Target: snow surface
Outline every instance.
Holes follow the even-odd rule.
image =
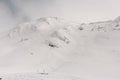
[[[116,18],[115,20],[111,20],[102,22],[89,23],[89,24],[82,23],[78,23],[67,21],[66,20],[55,17],[44,17],[32,22],[27,22],[19,25],[11,30],[0,35],[0,77],[4,80],[120,80],[120,30],[120,17]]]

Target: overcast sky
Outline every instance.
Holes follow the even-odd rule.
[[[102,21],[117,18],[115,17],[120,16],[120,0],[0,0],[0,32],[6,30],[11,29],[9,28],[15,27],[15,25],[21,22],[29,21],[34,20],[38,18],[43,17],[55,16],[63,18],[74,21],[81,22],[87,22]]]

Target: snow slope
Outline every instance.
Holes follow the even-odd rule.
[[[30,71],[35,71],[42,68],[43,67],[47,70],[48,68],[48,71],[54,70],[54,68],[58,68],[56,67],[60,65],[65,61],[67,61],[67,58],[70,53],[69,53],[68,49],[72,49],[75,44],[76,44],[71,34],[73,34],[72,32],[71,25],[73,24],[69,24],[63,20],[55,17],[51,17],[49,18],[41,18],[36,21],[32,23],[24,23],[19,25],[13,29],[8,32],[8,33],[1,37],[0,42],[1,49],[0,60],[0,66],[2,70],[5,71],[6,70],[8,72],[14,72],[14,70],[19,72],[19,70],[22,71],[21,69],[23,69],[23,71],[27,72],[27,70]],[[7,70],[6,67],[10,67],[10,71]],[[69,46],[72,45],[74,45],[73,46]],[[2,68],[5,68],[5,70],[4,69]]]
[[[27,76],[27,78],[20,77],[18,78],[24,80],[25,80],[29,78],[29,80],[36,80],[35,78],[39,76],[37,79],[41,80],[41,78],[42,78],[40,74],[42,73],[49,77],[44,77],[42,80],[50,80],[52,79],[50,77],[54,78],[56,78],[51,80],[105,80],[119,80],[120,78],[120,41],[120,30],[120,17],[119,17],[114,20],[84,24],[67,21],[64,21],[66,20],[55,17],[47,17],[49,18],[44,17],[37,20],[33,22],[31,22],[20,24],[16,27],[8,32],[6,32],[0,36],[0,72],[4,80],[19,80],[15,77],[17,72],[23,76]],[[30,73],[28,74],[22,74],[24,73]],[[10,75],[14,76],[12,77],[12,79]],[[7,75],[2,75],[5,74]]]

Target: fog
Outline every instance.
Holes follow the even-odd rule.
[[[41,17],[45,17],[54,16],[64,18],[72,21],[83,22],[103,21],[106,20],[113,19],[118,16],[120,15],[120,1],[118,0],[0,0],[0,32],[2,32],[10,29],[14,27],[18,24],[24,22],[34,20]]]

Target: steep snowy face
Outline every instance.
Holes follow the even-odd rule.
[[[47,43],[50,42],[52,45],[52,43],[60,45],[58,43],[59,41],[59,43],[63,42],[67,44],[71,42],[69,41],[73,38],[72,37],[71,35],[75,34],[76,30],[78,30],[78,29],[80,26],[80,24],[72,23],[70,23],[62,19],[55,17],[50,17],[46,18],[41,18],[37,20],[34,22],[28,23],[24,23],[20,24],[9,32],[8,35],[8,37],[12,39],[13,38],[21,38],[21,41],[28,40],[26,37],[33,37],[33,36],[33,35],[37,35],[39,36],[37,37],[34,36],[34,39],[35,38],[41,38],[41,40],[45,40],[46,38],[47,42]],[[51,39],[49,41],[47,39]],[[56,46],[57,48],[57,45]]]

